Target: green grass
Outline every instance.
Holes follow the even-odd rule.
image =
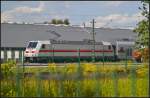
[[[29,67],[31,68],[28,67],[24,67],[25,68],[24,71],[25,72],[31,72],[35,73],[42,72],[48,72],[51,70],[47,67]],[[120,67],[118,68],[122,67],[120,68],[125,68],[125,64],[121,65],[121,66],[117,64],[117,61],[115,65],[115,63],[112,65],[109,64],[113,64],[108,62],[106,63],[105,63],[104,67],[107,68],[112,69],[112,67]],[[81,63],[81,66],[85,64],[91,64],[95,65],[99,68],[103,68],[102,61],[100,64],[86,63]],[[64,69],[67,65],[70,65],[68,64],[64,64],[65,66],[60,67],[56,66],[58,71],[60,71]],[[132,67],[135,67],[130,65],[132,65],[132,63],[128,63],[127,69],[128,67],[129,71]],[[143,66],[144,65],[145,67],[145,64],[141,64],[142,65],[135,65],[136,68],[142,68]],[[15,67],[12,69],[14,73],[17,72],[17,68]],[[23,67],[22,66],[20,68],[20,72],[23,71]],[[76,65],[77,68],[78,64],[76,63],[69,63],[72,64]],[[146,65],[148,65],[147,63]]]

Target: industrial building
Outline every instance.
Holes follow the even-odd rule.
[[[29,40],[47,40],[52,39],[66,41],[64,40],[71,41],[80,41],[92,39],[92,28],[90,27],[65,26],[59,25],[61,26],[46,24],[25,24],[7,23],[1,23],[1,59],[2,61],[10,59],[17,60],[18,60],[20,56],[22,56],[24,50]],[[95,41],[100,42],[100,41],[104,41],[109,42],[113,44],[119,43],[123,44],[128,43],[134,43],[138,35],[131,30],[127,29],[120,29],[102,28],[95,28]]]

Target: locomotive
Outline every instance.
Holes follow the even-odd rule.
[[[25,62],[35,63],[36,62],[42,63],[53,62],[77,62],[80,54],[80,61],[84,61],[91,62],[92,60],[93,55],[96,62],[97,61],[116,61],[125,58],[125,52],[121,47],[120,50],[115,50],[119,48],[117,47],[116,49],[116,45],[113,45],[109,42],[103,42],[105,41],[99,42],[94,42],[94,45],[92,40],[75,41],[59,40],[49,39],[51,40],[35,41],[29,41],[24,54],[25,58]]]

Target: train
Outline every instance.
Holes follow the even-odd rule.
[[[127,55],[126,49],[125,48],[129,49],[127,50],[132,50],[133,47],[129,45],[127,46],[123,45],[124,47],[117,45],[112,44],[109,42],[103,41],[99,42],[95,42],[91,40],[75,41],[59,40],[49,39],[51,40],[46,40],[40,41],[42,40],[33,41],[29,41],[25,50],[24,56],[25,58],[25,62],[36,63],[41,63],[56,62],[60,63],[69,62],[77,62],[79,59],[80,57],[80,61],[83,61],[90,62],[94,60],[95,62],[104,61],[116,61],[126,59]],[[131,54],[132,52],[133,51],[128,51],[128,54]],[[131,57],[131,55],[128,55],[128,58]]]

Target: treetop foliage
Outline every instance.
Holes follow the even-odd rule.
[[[46,23],[51,24],[62,24],[69,25],[70,23],[68,19],[60,20],[62,19],[52,19],[51,22],[44,21],[46,22],[43,23],[48,24]]]
[[[142,7],[139,7],[139,9],[143,12],[141,14],[146,18],[144,19],[137,24],[137,26],[133,31],[137,33],[138,33],[138,38],[136,44],[137,42],[136,47],[138,48],[142,47],[140,46],[148,47],[149,43],[149,12],[147,6],[148,5],[149,7],[149,1],[142,1]]]

